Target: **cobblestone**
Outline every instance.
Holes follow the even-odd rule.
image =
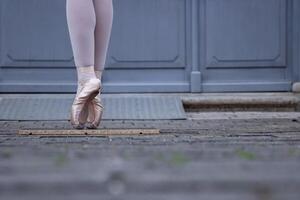
[[[100,128],[161,128],[161,134],[156,136],[58,137],[22,137],[17,135],[18,129],[72,129],[68,121],[0,121],[0,199],[10,200],[21,199],[27,200],[42,199],[114,199],[157,199],[161,200],[174,199],[209,199],[236,200],[300,199],[300,113],[294,112],[230,112],[206,113],[188,113],[188,120],[136,121],[129,121],[115,120],[102,122]]]

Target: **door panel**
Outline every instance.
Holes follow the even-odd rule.
[[[131,0],[119,1],[115,6],[115,11],[116,15],[114,23],[115,27],[113,34],[112,47],[111,53],[109,59],[109,68],[181,68],[185,68],[186,61],[185,52],[186,52],[185,45],[185,24],[186,18],[185,1],[181,0],[153,0],[149,1]]]
[[[201,37],[202,47],[206,53],[202,57],[202,61],[201,71],[203,74],[203,91],[243,91],[252,90],[256,91],[281,90],[289,90],[291,79],[291,67],[288,67],[287,57],[286,53],[288,44],[287,35],[287,19],[288,1],[284,0],[206,0],[202,2],[202,23],[201,27],[205,30],[205,35]]]
[[[2,18],[3,24],[1,45],[3,49],[2,65],[9,66],[20,66],[18,67],[35,66],[39,67],[44,66],[53,66],[65,65],[72,66],[72,55],[70,50],[69,39],[66,33],[66,29],[64,21],[60,22],[64,17],[64,5],[63,1],[55,0],[54,1],[38,0],[23,1],[19,0],[1,1],[3,8]]]

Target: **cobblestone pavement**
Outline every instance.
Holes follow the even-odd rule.
[[[50,200],[114,199],[173,200],[182,199],[193,200],[198,199],[219,200],[250,200],[254,199],[263,200],[281,200],[300,200],[300,113],[291,112],[281,113],[262,113],[258,112],[230,113],[188,113],[189,118],[185,120],[137,121],[102,121],[100,128],[161,128],[161,134],[154,136],[137,136],[81,137],[47,137],[17,136],[17,130],[31,128],[42,129],[72,129],[68,121],[0,121],[0,200],[13,200],[17,199],[28,200]]]

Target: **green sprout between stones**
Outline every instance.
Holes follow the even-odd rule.
[[[159,153],[154,156],[155,160],[164,162],[171,165],[181,166],[186,164],[190,161],[189,158],[180,152],[175,152],[173,153],[169,156],[164,155],[163,153]]]
[[[246,160],[254,160],[256,157],[254,153],[248,151],[242,150],[237,150],[236,152],[239,157]]]
[[[178,165],[184,165],[188,163],[189,161],[188,157],[183,154],[179,152],[176,152],[172,154],[170,161],[171,164]]]
[[[68,155],[69,149],[68,145],[65,145],[63,151],[63,152],[58,153],[55,157],[54,162],[55,160],[55,165],[59,167],[61,167],[67,164],[69,160]]]
[[[0,154],[2,158],[8,159],[12,157],[12,151],[9,149],[5,149],[0,151],[2,152]]]
[[[55,165],[59,167],[61,167],[65,165],[66,163],[67,165],[68,159],[68,158],[66,154],[65,153],[61,153],[57,155],[54,160],[55,160]]]

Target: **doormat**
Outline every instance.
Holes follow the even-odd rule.
[[[186,115],[180,97],[174,96],[108,96],[102,95],[102,101],[104,106],[104,110],[102,118],[104,120],[151,120],[174,119],[186,119]],[[0,98],[0,120],[35,120],[39,121],[50,120],[69,120],[70,112],[74,97],[55,97],[52,95],[47,96],[44,95],[40,97],[32,97],[28,96],[22,97],[6,97]]]

